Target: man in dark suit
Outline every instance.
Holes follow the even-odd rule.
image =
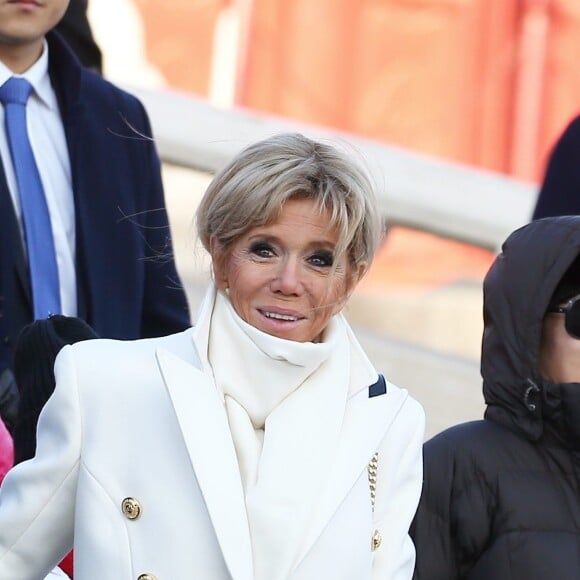
[[[82,317],[100,336],[123,339],[162,335],[185,329],[189,324],[187,302],[174,263],[162,187],[159,162],[146,112],[138,100],[83,67],[60,36],[52,30],[66,10],[69,0],[46,0],[42,3],[0,1],[0,86],[12,76],[21,76],[32,83],[32,91],[26,106],[30,139],[47,202],[57,258],[62,314]],[[27,229],[22,210],[22,186],[15,177],[16,169],[4,121],[0,119],[0,321],[0,384],[10,384],[14,343],[20,330],[34,318],[33,275],[29,257],[32,251],[27,245]],[[0,115],[6,117],[6,105],[2,105]]]

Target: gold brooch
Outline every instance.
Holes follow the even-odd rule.
[[[373,456],[368,465],[368,477],[370,492],[371,502],[371,506],[374,514],[376,495],[377,474],[378,464],[378,451]]]

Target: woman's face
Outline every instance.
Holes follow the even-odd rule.
[[[540,373],[543,378],[556,383],[565,383],[580,382],[580,339],[571,336],[566,332],[564,314],[558,313],[549,313],[544,317],[542,339],[540,353]]]
[[[319,211],[312,199],[296,199],[285,202],[277,222],[253,228],[238,240],[226,254],[212,243],[212,256],[217,287],[228,292],[230,300],[238,315],[245,321],[261,331],[280,338],[302,342],[319,340],[331,317],[342,309],[350,292],[359,280],[360,274],[354,271],[345,255],[337,259],[334,254],[338,238],[337,232],[329,227],[329,213]]]

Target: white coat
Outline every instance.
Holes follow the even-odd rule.
[[[36,458],[16,466],[6,477],[0,493],[0,578],[4,580],[37,580],[46,576],[74,544],[75,580],[193,580],[253,580],[252,552],[242,485],[224,406],[212,382],[199,370],[191,330],[164,338],[125,342],[94,340],[63,348],[55,365],[57,386],[40,417]],[[421,458],[424,418],[420,405],[403,390],[387,383],[387,394],[370,398],[366,389],[349,398],[336,458],[290,578],[297,580],[328,578],[335,580],[409,580],[414,567],[414,549],[407,532],[419,499],[422,475]],[[372,510],[368,463],[378,451],[375,506]]]

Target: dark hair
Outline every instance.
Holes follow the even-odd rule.
[[[36,449],[36,426],[40,412],[55,388],[54,367],[56,357],[64,345],[98,337],[94,330],[85,322],[78,318],[59,315],[54,315],[49,318],[32,322],[22,329],[17,340],[14,355],[14,375],[20,394],[20,403],[14,433],[15,464],[34,456]]]

